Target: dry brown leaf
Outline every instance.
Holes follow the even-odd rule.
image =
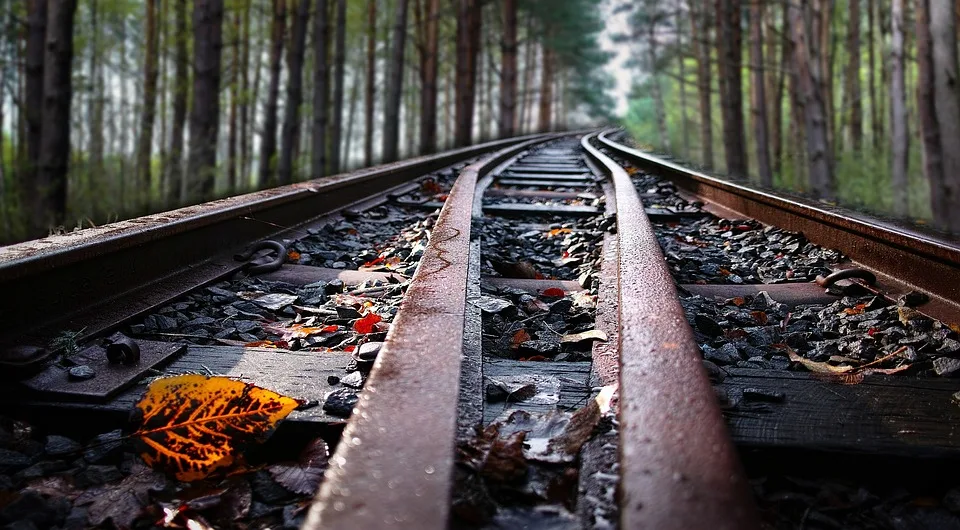
[[[328,464],[329,449],[322,438],[317,438],[303,450],[297,462],[284,462],[272,465],[267,468],[276,482],[291,492],[303,495],[311,495],[316,493]]]
[[[511,349],[517,350],[521,344],[532,339],[530,335],[525,329],[521,329],[514,333],[511,339]]]
[[[104,525],[109,519],[117,529],[129,529],[150,503],[150,493],[164,488],[167,479],[162,475],[139,462],[133,466],[131,474],[118,483],[110,484],[87,490],[76,499],[75,504],[79,506],[90,505],[88,512],[88,520],[94,527]]]
[[[49,497],[60,497],[72,500],[76,499],[81,493],[74,485],[71,479],[63,475],[54,475],[56,476],[44,477],[29,481],[24,489],[26,491],[34,491],[42,495]]]
[[[604,341],[608,341],[608,337],[604,331],[594,329],[580,333],[564,335],[561,339],[561,343],[576,343],[593,340]]]
[[[835,374],[850,372],[855,367],[849,366],[836,366],[823,362],[819,362],[808,359],[799,355],[791,348],[787,347],[788,355],[791,361],[800,363],[812,372],[824,374]]]

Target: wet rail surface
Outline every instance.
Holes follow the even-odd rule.
[[[116,425],[143,393],[146,376],[200,373],[242,378],[308,402],[285,422],[300,432],[321,432],[334,451],[315,499],[285,497],[284,524],[315,528],[739,528],[849,525],[883,528],[891,520],[929,521],[943,514],[917,509],[913,498],[939,494],[945,507],[956,484],[944,479],[909,498],[884,496],[876,462],[896,458],[897,479],[932,462],[957,467],[960,386],[947,377],[960,372],[956,285],[929,280],[895,266],[900,258],[953,278],[957,273],[956,246],[886,225],[723,183],[622,146],[604,135],[529,137],[145,218],[72,241],[33,243],[4,250],[0,281],[29,304],[5,313],[4,344],[18,346],[27,366],[51,334],[66,331],[83,348],[71,363],[33,374],[11,363],[21,381],[2,395],[7,409],[59,421]],[[105,335],[116,345],[133,338],[142,362],[115,374],[105,361]],[[39,303],[78,278],[84,279],[60,308]],[[85,362],[97,377],[65,384],[74,366]],[[841,505],[812,501],[836,491],[850,492]],[[839,469],[839,482],[815,482]]]

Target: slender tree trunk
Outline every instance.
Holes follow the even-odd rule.
[[[334,72],[333,114],[330,144],[330,173],[335,174],[340,172],[340,151],[342,147],[342,132],[345,72],[346,20],[346,0],[337,0],[336,9],[337,14],[335,38]]]
[[[943,186],[931,187],[931,195],[942,194],[944,208],[934,211],[935,220],[939,226],[955,234],[960,233],[960,80],[958,76],[957,37],[957,18],[953,9],[947,3],[931,0],[929,4],[930,8],[930,27],[933,49],[935,107],[939,121],[943,160]]]
[[[545,44],[542,48],[542,63],[539,108],[539,123],[538,128],[539,132],[549,132],[552,128],[552,124],[551,120],[552,114],[553,92],[554,64],[553,51]]]
[[[649,9],[647,29],[647,59],[649,66],[649,71],[651,76],[650,83],[651,94],[653,99],[660,142],[663,148],[667,153],[672,151],[669,133],[667,128],[666,113],[659,80],[657,63],[658,59],[657,54],[656,19],[656,4],[647,4]]]
[[[476,111],[478,123],[478,142],[484,142],[488,137],[489,120],[486,114],[486,92],[484,89],[488,75],[485,71],[485,57],[482,50],[478,54],[477,79],[476,86],[479,87],[476,107]]]
[[[194,0],[193,24],[194,40],[194,60],[193,103],[190,115],[190,143],[188,165],[188,173],[196,182],[196,192],[191,195],[191,199],[205,199],[212,196],[215,188],[216,166],[216,150],[219,128],[219,98],[221,67],[222,41],[223,0]]]
[[[804,113],[810,176],[811,193],[817,198],[833,198],[833,178],[826,118],[826,113],[819,68],[821,64],[818,50],[817,31],[815,26],[819,24],[820,19],[811,13],[812,9],[808,4],[802,7],[791,6],[792,16],[791,24],[795,37],[794,45],[795,61],[801,96],[804,101]]]
[[[470,145],[472,137],[474,106],[476,90],[477,57],[479,46],[481,9],[482,5],[479,0],[457,0],[458,11],[457,18],[457,30],[456,51],[457,55],[456,70],[456,100],[455,145],[459,147]]]
[[[297,15],[292,22],[291,33],[291,42],[288,51],[287,62],[289,74],[288,79],[284,121],[282,129],[281,147],[278,165],[278,184],[283,185],[293,182],[293,173],[294,151],[299,138],[300,110],[302,99],[302,76],[307,24],[310,12],[309,5],[309,0],[295,0],[291,5],[297,9]]]
[[[502,66],[500,82],[500,125],[499,136],[503,138],[515,136],[516,132],[515,124],[516,118],[517,92],[517,53],[518,49],[517,34],[517,0],[504,0],[502,5],[504,23],[501,44]]]
[[[743,117],[742,79],[741,73],[742,51],[741,9],[738,0],[717,0],[718,34],[718,56],[720,71],[723,123],[723,136],[727,170],[730,175],[743,178],[748,172]]]
[[[924,171],[930,184],[931,207],[937,224],[945,223],[948,217],[948,207],[946,198],[942,192],[944,179],[942,146],[935,99],[935,87],[932,36],[930,30],[930,0],[915,0],[918,74],[917,99],[919,122],[923,148]]]
[[[875,51],[876,39],[875,32],[876,20],[876,0],[867,0],[868,20],[868,61],[870,109],[871,113],[871,134],[874,150],[879,151],[880,147],[880,124],[877,91],[876,88],[876,55]]]
[[[377,0],[368,0],[368,12],[366,72],[365,103],[364,155],[364,165],[370,167],[373,163],[373,135],[376,88],[376,59],[375,55],[376,45],[376,14]]]
[[[393,31],[391,51],[392,55],[388,65],[388,71],[386,87],[386,102],[384,114],[383,143],[383,161],[387,163],[397,161],[399,153],[399,125],[403,74],[404,70],[406,23],[408,7],[408,0],[397,0]]]
[[[530,94],[534,70],[535,52],[535,43],[533,39],[533,22],[532,17],[528,17],[527,24],[524,64],[524,74],[523,83],[520,95],[520,102],[521,108],[518,116],[519,120],[516,128],[520,135],[530,130],[526,128],[527,118],[528,114],[532,112]]]
[[[273,0],[273,14],[271,35],[270,66],[270,77],[264,116],[264,121],[261,144],[261,153],[259,163],[259,188],[265,187],[271,180],[275,166],[277,142],[278,103],[280,88],[280,76],[281,72],[286,22],[286,0]]]
[[[437,117],[438,61],[440,0],[429,0],[425,23],[425,36],[421,56],[421,82],[420,103],[421,107],[420,120],[420,154],[430,154],[435,152],[437,148]]]
[[[151,177],[151,164],[153,140],[153,132],[156,109],[158,74],[158,59],[157,0],[146,0],[145,6],[146,42],[144,69],[143,104],[139,142],[137,153],[137,191],[145,195],[143,202],[145,205],[149,192]]]
[[[863,145],[863,99],[861,92],[860,72],[861,68],[860,28],[861,24],[861,0],[850,0],[850,5],[848,31],[848,40],[847,51],[849,55],[849,62],[847,75],[848,79],[848,87],[850,118],[849,127],[852,144],[856,156],[860,156]]]
[[[705,167],[710,168],[714,167],[713,152],[712,123],[712,104],[711,69],[709,53],[710,45],[710,35],[709,24],[706,23],[707,11],[700,5],[698,0],[688,0],[688,6],[690,13],[691,32],[693,49],[697,64],[698,92],[699,97],[700,129],[702,157],[702,162]]]
[[[26,140],[27,150],[26,167],[21,168],[22,187],[36,199],[37,198],[35,177],[39,162],[42,122],[41,118],[44,98],[43,90],[44,84],[44,59],[46,40],[48,9],[48,0],[30,0],[28,7],[28,32],[26,46],[25,71],[25,93]],[[31,208],[35,211],[42,205],[34,204]],[[34,230],[33,235],[39,233]]]
[[[187,0],[175,0],[175,47],[174,58],[175,66],[173,96],[173,110],[171,134],[169,174],[167,179],[169,183],[168,205],[178,205],[183,203],[185,199],[185,191],[183,183],[183,149],[187,115],[187,105],[189,89],[189,68],[187,48]]]
[[[780,64],[777,70],[777,77],[773,100],[771,106],[773,114],[773,131],[772,135],[773,149],[773,173],[782,176],[783,162],[783,100],[788,68],[792,68],[790,58],[792,54],[790,39],[791,30],[789,24],[790,19],[787,6],[783,5],[782,26],[780,40]],[[771,34],[774,33],[771,27]]]
[[[41,112],[41,131],[35,193],[37,200],[33,203],[40,207],[33,211],[33,235],[42,235],[45,228],[61,225],[65,221],[67,197],[67,176],[70,153],[70,114],[72,94],[73,27],[77,1],[73,0],[49,1],[47,16],[43,77],[43,104]]]
[[[257,100],[251,96],[249,80],[251,38],[251,14],[252,0],[244,0],[241,39],[240,79],[239,124],[239,136],[240,160],[239,164],[240,180],[238,190],[246,190],[249,186],[249,151],[250,147],[249,138],[250,106],[254,105],[254,115],[256,115],[255,105]],[[255,84],[259,79],[259,70],[260,58],[258,53],[256,60],[256,65]]]
[[[104,132],[103,113],[105,93],[104,88],[103,70],[99,62],[100,54],[100,37],[98,29],[99,23],[99,0],[90,0],[91,18],[91,36],[90,71],[92,87],[92,93],[88,103],[88,112],[90,131],[89,155],[90,159],[90,171],[92,175],[102,176],[104,169]]]
[[[909,214],[908,193],[908,148],[907,115],[905,89],[904,54],[904,0],[893,0],[891,13],[892,31],[891,58],[891,82],[890,91],[891,103],[892,145],[893,159],[892,174],[893,206],[894,213],[899,217],[904,217]]]
[[[681,114],[681,130],[683,145],[683,157],[689,157],[690,153],[690,138],[687,97],[687,89],[686,68],[685,61],[687,57],[687,53],[684,47],[684,42],[682,29],[682,0],[677,0],[674,13],[675,26],[677,29],[677,50],[679,85],[679,98]]]
[[[347,121],[347,127],[345,137],[345,143],[342,157],[344,169],[350,169],[350,156],[354,131],[354,125],[357,103],[359,97],[360,75],[358,68],[354,73],[350,94],[350,102]]]
[[[317,0],[314,31],[314,59],[315,63],[314,78],[313,113],[312,149],[311,166],[311,178],[319,178],[325,176],[327,167],[327,138],[329,99],[329,82],[327,58],[328,58],[327,46],[329,27],[327,18],[328,4],[327,0]]]
[[[237,151],[238,133],[239,78],[242,58],[240,48],[240,41],[242,37],[242,14],[240,10],[235,10],[233,18],[233,31],[231,37],[231,48],[233,63],[232,73],[229,87],[230,103],[228,114],[229,127],[227,145],[227,182],[230,195],[235,193],[238,188],[238,179],[237,175],[238,167]]]
[[[765,89],[762,22],[763,23],[763,0],[753,0],[750,7],[750,19],[752,39],[750,50],[752,66],[753,107],[752,111],[757,157],[757,168],[760,178],[761,186],[772,187],[773,179],[769,151],[768,131],[767,100]]]

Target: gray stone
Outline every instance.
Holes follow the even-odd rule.
[[[75,475],[75,481],[77,486],[83,488],[104,484],[122,479],[122,474],[117,467],[109,465],[91,465],[86,468]]]
[[[79,381],[91,379],[96,376],[96,372],[87,365],[79,365],[70,368],[68,371],[68,378],[72,380]]]
[[[960,359],[958,359],[947,357],[941,357],[933,360],[933,367],[937,375],[943,376],[950,375],[960,370]]]
[[[76,452],[81,449],[81,445],[75,441],[69,438],[57,435],[51,435],[47,437],[44,449],[48,455],[55,456],[63,455]]]
[[[514,305],[511,302],[498,298],[483,296],[479,297],[481,298],[473,303],[484,312],[493,314],[498,313]]]
[[[383,344],[382,342],[367,342],[358,347],[355,354],[355,359],[359,361],[373,361],[376,359]]]
[[[272,293],[260,297],[254,300],[254,303],[266,309],[277,311],[297,301],[298,296],[290,294],[278,293]]]
[[[363,387],[363,379],[362,374],[358,371],[354,371],[342,378],[340,382],[345,386],[358,389]]]
[[[346,389],[341,389],[330,392],[326,395],[322,409],[329,414],[340,417],[349,417],[352,413],[353,408],[359,400],[359,396],[354,391]]]

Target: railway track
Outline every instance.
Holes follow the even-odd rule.
[[[273,451],[290,453],[318,435],[334,448],[317,497],[280,495],[264,470],[249,481],[258,510],[248,509],[246,520],[307,528],[794,528],[914,528],[954,524],[960,491],[954,479],[923,480],[922,471],[956,469],[959,384],[947,377],[960,370],[960,310],[960,247],[894,226],[799,200],[754,191],[679,167],[595,134],[541,136],[512,140],[144,218],[86,236],[14,246],[0,255],[0,284],[17,304],[4,307],[0,342],[21,357],[6,367],[20,381],[3,394],[5,411],[47,425],[36,432],[93,433],[120,426],[152,376],[194,372],[241,378],[308,402],[285,422]],[[109,364],[104,353],[111,343],[138,345],[141,362],[123,367]],[[37,373],[48,346],[54,336],[61,347],[80,349]],[[86,380],[77,375],[79,365],[96,375]],[[51,459],[39,450],[31,463]]]

